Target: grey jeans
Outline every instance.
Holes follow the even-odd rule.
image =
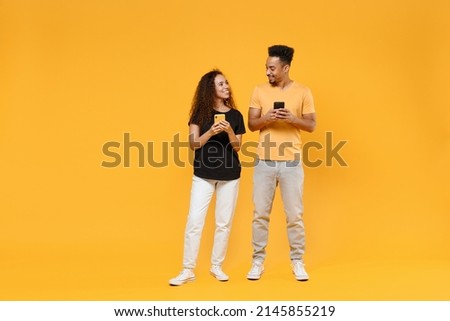
[[[254,169],[253,188],[254,213],[252,227],[253,260],[261,263],[265,260],[270,218],[276,188],[279,184],[283,204],[286,217],[288,238],[290,246],[290,254],[291,260],[302,260],[305,244],[305,238],[303,218],[303,204],[302,200],[304,173],[301,161],[269,161],[259,160]]]

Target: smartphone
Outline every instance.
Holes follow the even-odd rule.
[[[217,123],[221,121],[221,120],[225,120],[225,114],[215,114],[214,117],[214,123]]]
[[[276,109],[286,108],[285,107],[285,102],[284,102],[276,101],[278,102],[274,102],[273,108]]]

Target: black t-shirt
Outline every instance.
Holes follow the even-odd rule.
[[[220,180],[231,180],[238,179],[240,176],[241,168],[237,152],[233,150],[227,132],[222,132],[213,136],[199,149],[195,150],[194,169],[194,175],[201,178]],[[237,109],[230,109],[228,112],[222,112],[214,111],[214,114],[225,114],[225,119],[229,122],[235,133],[237,135],[245,133],[245,127],[242,114]],[[213,117],[200,128],[200,136],[209,130],[213,124]],[[193,122],[195,125],[195,116]]]

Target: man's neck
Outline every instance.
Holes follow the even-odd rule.
[[[289,78],[287,78],[282,81],[276,84],[276,86],[283,90],[288,88],[293,82],[294,81]]]

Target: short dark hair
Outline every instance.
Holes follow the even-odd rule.
[[[274,45],[268,48],[268,53],[270,57],[277,57],[283,62],[289,65],[291,64],[293,57],[294,53],[294,49],[290,47],[283,45]]]

